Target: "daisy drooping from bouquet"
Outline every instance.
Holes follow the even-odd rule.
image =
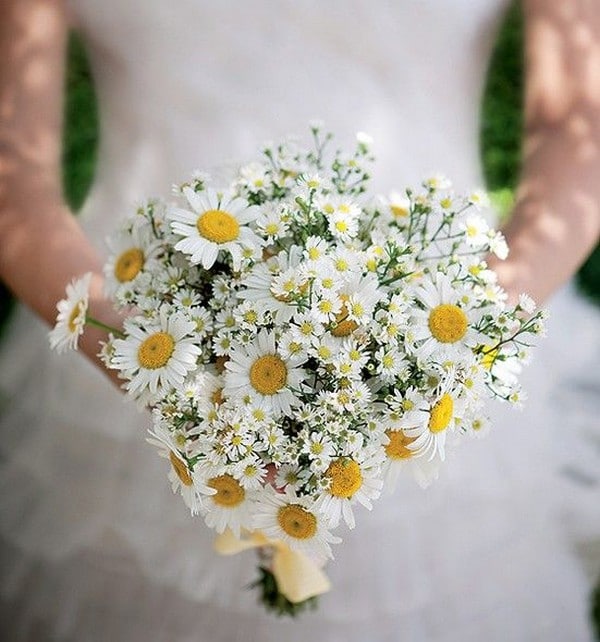
[[[264,147],[260,160],[241,168],[229,185],[214,185],[200,173],[174,188],[174,203],[151,199],[127,219],[109,242],[112,253],[106,264],[107,291],[119,309],[135,311],[101,348],[106,367],[118,370],[128,394],[153,412],[149,441],[167,461],[169,482],[191,510],[220,535],[217,548],[226,553],[258,546],[262,561],[259,584],[264,602],[278,612],[295,613],[328,587],[320,568],[346,528],[355,528],[363,508],[372,509],[385,486],[392,488],[398,475],[407,471],[424,487],[436,478],[446,456],[461,440],[480,435],[488,425],[483,402],[492,397],[519,405],[524,397],[518,378],[533,336],[543,333],[543,315],[526,294],[512,307],[484,259],[491,252],[504,259],[508,251],[501,233],[490,229],[478,210],[487,205],[483,193],[455,194],[448,179],[437,175],[416,188],[382,198],[367,193],[371,157],[369,137],[360,134],[352,154],[329,151],[332,137],[314,124],[310,150],[290,143]],[[87,316],[87,276],[69,286],[50,339],[57,350],[75,347],[86,323],[102,323]]]

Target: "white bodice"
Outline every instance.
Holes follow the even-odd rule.
[[[209,170],[252,159],[263,141],[307,133],[309,119],[322,119],[346,145],[360,129],[374,136],[377,160],[373,188],[384,191],[414,183],[433,171],[443,171],[463,188],[481,184],[478,143],[480,99],[494,34],[507,0],[413,0],[368,2],[361,0],[229,2],[142,0],[114,1],[70,0],[73,17],[87,41],[100,103],[101,141],[96,184],[86,208],[86,218],[101,217],[93,231],[106,231],[112,224],[106,214],[119,215],[141,197],[167,193],[172,182],[183,179],[194,169]]]

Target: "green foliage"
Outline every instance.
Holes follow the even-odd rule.
[[[65,196],[72,209],[76,211],[81,207],[88,192],[93,179],[97,152],[99,128],[98,123],[97,102],[90,69],[81,40],[73,33],[69,40],[64,119],[65,123],[63,137],[63,187]]]
[[[594,591],[592,596],[591,611],[592,619],[594,623],[596,636],[600,642],[600,582]]]
[[[590,299],[600,305],[600,243],[582,267],[577,275],[577,281],[580,288]]]
[[[482,122],[480,144],[486,182],[488,189],[495,190],[515,187],[519,178],[521,156],[520,151],[522,134],[523,80],[523,21],[519,3],[515,3],[509,11],[493,51],[486,83],[482,108]]]

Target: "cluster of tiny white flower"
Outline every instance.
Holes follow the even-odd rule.
[[[329,557],[341,522],[353,529],[357,505],[370,509],[385,484],[392,485],[400,469],[408,469],[423,486],[435,479],[448,451],[463,437],[479,435],[487,424],[482,402],[490,396],[518,404],[524,398],[517,378],[529,351],[529,337],[543,332],[543,315],[526,295],[512,308],[484,259],[489,252],[505,258],[508,249],[501,234],[491,229],[477,210],[487,205],[484,194],[456,195],[445,176],[433,176],[418,188],[372,200],[365,197],[371,160],[369,138],[360,134],[353,154],[327,154],[330,138],[315,124],[310,151],[288,144],[265,147],[262,160],[244,167],[225,189],[210,188],[210,179],[201,173],[174,188],[177,205],[151,201],[139,208],[109,242],[113,253],[105,266],[109,292],[119,307],[137,311],[102,349],[106,365],[119,371],[129,394],[154,410],[150,441],[170,463],[169,479],[189,507],[218,532],[260,529],[267,536],[317,558]],[[58,348],[76,345],[88,305],[82,287],[71,286],[51,342]]]

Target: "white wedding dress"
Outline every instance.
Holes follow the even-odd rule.
[[[525,377],[530,399],[524,413],[500,409],[489,437],[461,447],[433,488],[423,492],[408,477],[370,513],[364,510],[328,568],[334,589],[322,598],[320,610],[293,622],[268,617],[245,586],[256,577],[253,552],[223,559],[212,552],[212,533],[170,492],[164,461],[145,442],[147,420],[78,355],[58,357],[47,349],[46,327],[19,309],[3,343],[0,365],[2,392],[0,498],[0,586],[2,639],[17,641],[122,642],[254,642],[285,641],[404,642],[577,642],[589,640],[588,601],[594,545],[600,537],[600,462],[598,376],[600,314],[567,288],[555,298],[550,333]],[[147,195],[167,194],[171,184],[197,168],[219,170],[252,158],[261,143],[293,133],[305,135],[309,119],[321,118],[346,145],[360,129],[374,136],[377,159],[374,187],[385,192],[415,182],[435,169],[450,175],[459,189],[481,185],[478,144],[480,99],[491,47],[505,6],[505,0],[295,0],[232,2],[137,0],[71,0],[72,14],[88,45],[99,97],[102,135],[96,181],[80,219],[99,249],[117,219]]]

